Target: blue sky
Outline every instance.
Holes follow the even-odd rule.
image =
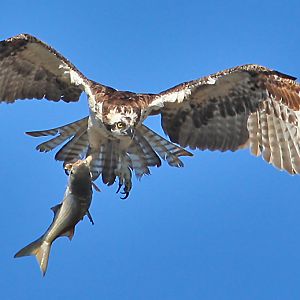
[[[51,103],[44,101],[20,101],[12,105],[1,104],[1,161],[0,176],[2,196],[0,275],[1,299],[42,299],[77,299],[165,299],[243,300],[252,299],[300,299],[300,215],[299,178],[278,171],[259,158],[252,157],[247,150],[231,153],[196,151],[194,158],[184,158],[185,167],[181,169],[172,168],[165,164],[140,181],[134,180],[133,190],[128,200],[122,201],[115,193],[117,186],[107,187],[98,182],[103,192],[95,193],[91,210],[96,225],[91,225],[87,219],[78,224],[73,241],[63,238],[54,242],[46,276],[42,278],[34,258],[13,259],[13,254],[43,233],[52,220],[51,207],[61,201],[67,180],[60,163],[53,160],[54,153],[42,154],[33,150],[40,141],[24,135],[25,131],[49,128],[70,122],[87,115],[87,103],[84,95],[80,102],[75,104]],[[200,77],[233,66],[248,63],[261,64],[300,78],[299,1],[278,2],[268,1],[154,1],[7,1],[1,4],[0,31],[1,40],[22,32],[31,33],[51,45],[70,60],[90,78],[118,89],[139,92],[158,92],[182,82]],[[148,123],[155,130],[161,133],[159,118],[152,118]]]

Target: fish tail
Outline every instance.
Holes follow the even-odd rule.
[[[43,240],[43,236],[37,240],[33,242],[26,246],[18,252],[16,253],[14,257],[16,258],[20,257],[27,256],[35,255],[40,267],[43,277],[45,274],[47,269],[49,256],[51,247],[51,243],[47,242]]]

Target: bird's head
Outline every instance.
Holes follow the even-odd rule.
[[[103,122],[107,130],[115,136],[117,137],[124,136],[128,136],[133,137],[134,133],[135,126],[138,124],[140,118],[139,114],[132,109],[133,108],[122,107],[118,107],[111,110],[110,110]]]

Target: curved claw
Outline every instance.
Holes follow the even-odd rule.
[[[123,191],[120,192],[121,189],[123,185],[120,181],[116,194],[117,193],[121,192],[119,193],[125,196],[121,197],[119,197],[123,200],[127,199],[129,195],[130,189],[126,184],[124,184],[124,188]]]
[[[92,181],[92,185],[94,189],[98,192],[101,192],[100,188],[93,182]]]
[[[119,197],[123,200],[124,200],[128,198],[129,194],[129,192],[128,191],[124,191],[120,193],[124,195],[124,197]]]
[[[120,182],[117,190],[116,193],[119,193],[121,189],[122,185]]]

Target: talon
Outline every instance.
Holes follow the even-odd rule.
[[[67,176],[71,175],[70,174],[69,170],[64,168],[64,171]]]
[[[116,193],[119,193],[122,186],[122,184],[120,182],[117,190]]]
[[[128,188],[129,187],[125,186],[123,191],[120,193],[125,196],[123,197],[119,197],[123,200],[124,200],[128,198],[129,194]]]
[[[129,194],[129,192],[124,192],[126,191],[120,193],[125,195],[123,196],[125,197],[120,197],[120,199],[124,200],[128,198]]]
[[[100,188],[93,182],[92,181],[92,185],[94,189],[98,192],[101,192]]]

